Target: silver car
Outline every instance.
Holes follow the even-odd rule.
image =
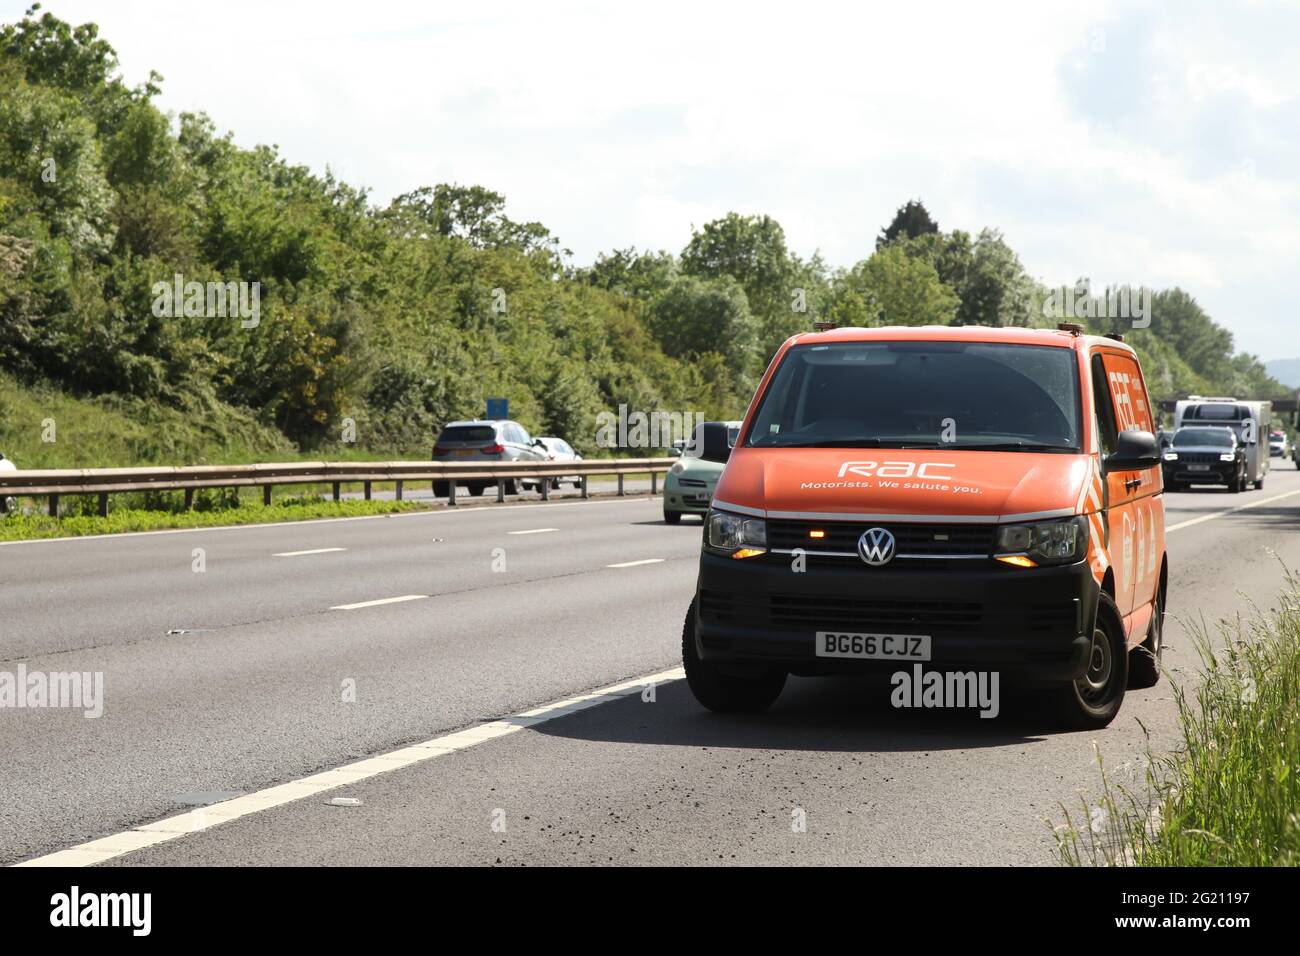
[[[439,462],[471,463],[490,461],[512,461],[539,462],[549,460],[548,451],[517,422],[509,420],[469,420],[451,422],[444,426],[433,448],[432,460]],[[494,481],[458,481],[456,485],[467,487],[471,495],[480,496]],[[436,497],[446,497],[449,492],[448,481],[433,481],[433,492]],[[505,482],[506,494],[515,494],[519,491],[514,480]],[[538,481],[520,481],[520,485],[526,488],[538,486]]]

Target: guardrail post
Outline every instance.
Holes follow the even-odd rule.
[[[498,478],[496,483],[497,493],[497,503],[504,503],[505,499],[505,483],[503,479]]]
[[[273,486],[269,485],[263,485],[263,505],[267,507],[271,506],[272,502]]]
[[[588,478],[585,474],[581,476],[581,497],[585,499],[589,497],[588,488]]]
[[[195,489],[191,488],[184,488],[184,507],[186,511],[192,510]]]
[[[448,480],[448,506],[457,506],[456,494],[457,490],[457,485],[455,480]]]
[[[340,482],[332,482],[332,496],[334,501],[337,502],[340,500]]]
[[[395,484],[395,500],[399,501],[403,500],[403,482],[399,479]]]
[[[651,471],[650,475],[651,477],[651,492],[652,496],[658,494],[658,476],[657,472]]]
[[[540,484],[540,488],[542,499],[549,502],[550,482],[549,478],[543,478]]]
[[[617,492],[618,496],[625,496],[624,479],[624,475],[620,473],[617,477]]]
[[[100,517],[107,517],[109,508],[108,493],[102,491],[98,496],[98,513]]]
[[[59,496],[56,494],[51,494],[48,498],[48,513],[50,517],[58,518],[58,504]]]
[[[372,496],[372,483],[369,481],[364,481],[363,486],[364,500],[370,501]]]

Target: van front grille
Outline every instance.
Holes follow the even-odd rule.
[[[992,551],[995,525],[989,524],[921,524],[878,522],[823,522],[772,520],[767,523],[768,546],[775,550],[831,551],[856,554],[858,540],[866,530],[879,527],[889,530],[895,537],[897,554],[937,558],[978,555],[987,557]],[[809,534],[813,531],[822,531],[824,536],[816,538]]]

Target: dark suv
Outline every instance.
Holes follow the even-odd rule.
[[[1175,491],[1194,484],[1225,484],[1234,493],[1246,490],[1249,480],[1245,449],[1231,428],[1223,427],[1184,427],[1175,432],[1171,445],[1163,453],[1163,467],[1164,485],[1167,490]]]

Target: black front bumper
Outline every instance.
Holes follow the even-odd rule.
[[[696,639],[698,656],[737,672],[776,666],[798,675],[860,673],[911,666],[910,660],[870,661],[816,656],[816,632],[930,635],[931,657],[925,667],[993,670],[1030,680],[1063,681],[1080,677],[1086,669],[1099,591],[1087,561],[1064,567],[1019,569],[981,560],[945,562],[942,567],[908,567],[900,560],[885,568],[875,568],[850,560],[793,571],[789,556],[774,555],[740,560],[704,552],[701,557],[696,606]]]
[[[1218,484],[1231,486],[1236,483],[1239,471],[1238,465],[1225,463],[1221,465],[1215,465],[1204,471],[1192,471],[1184,466],[1164,466],[1163,474],[1165,485],[1174,482],[1185,484]]]

